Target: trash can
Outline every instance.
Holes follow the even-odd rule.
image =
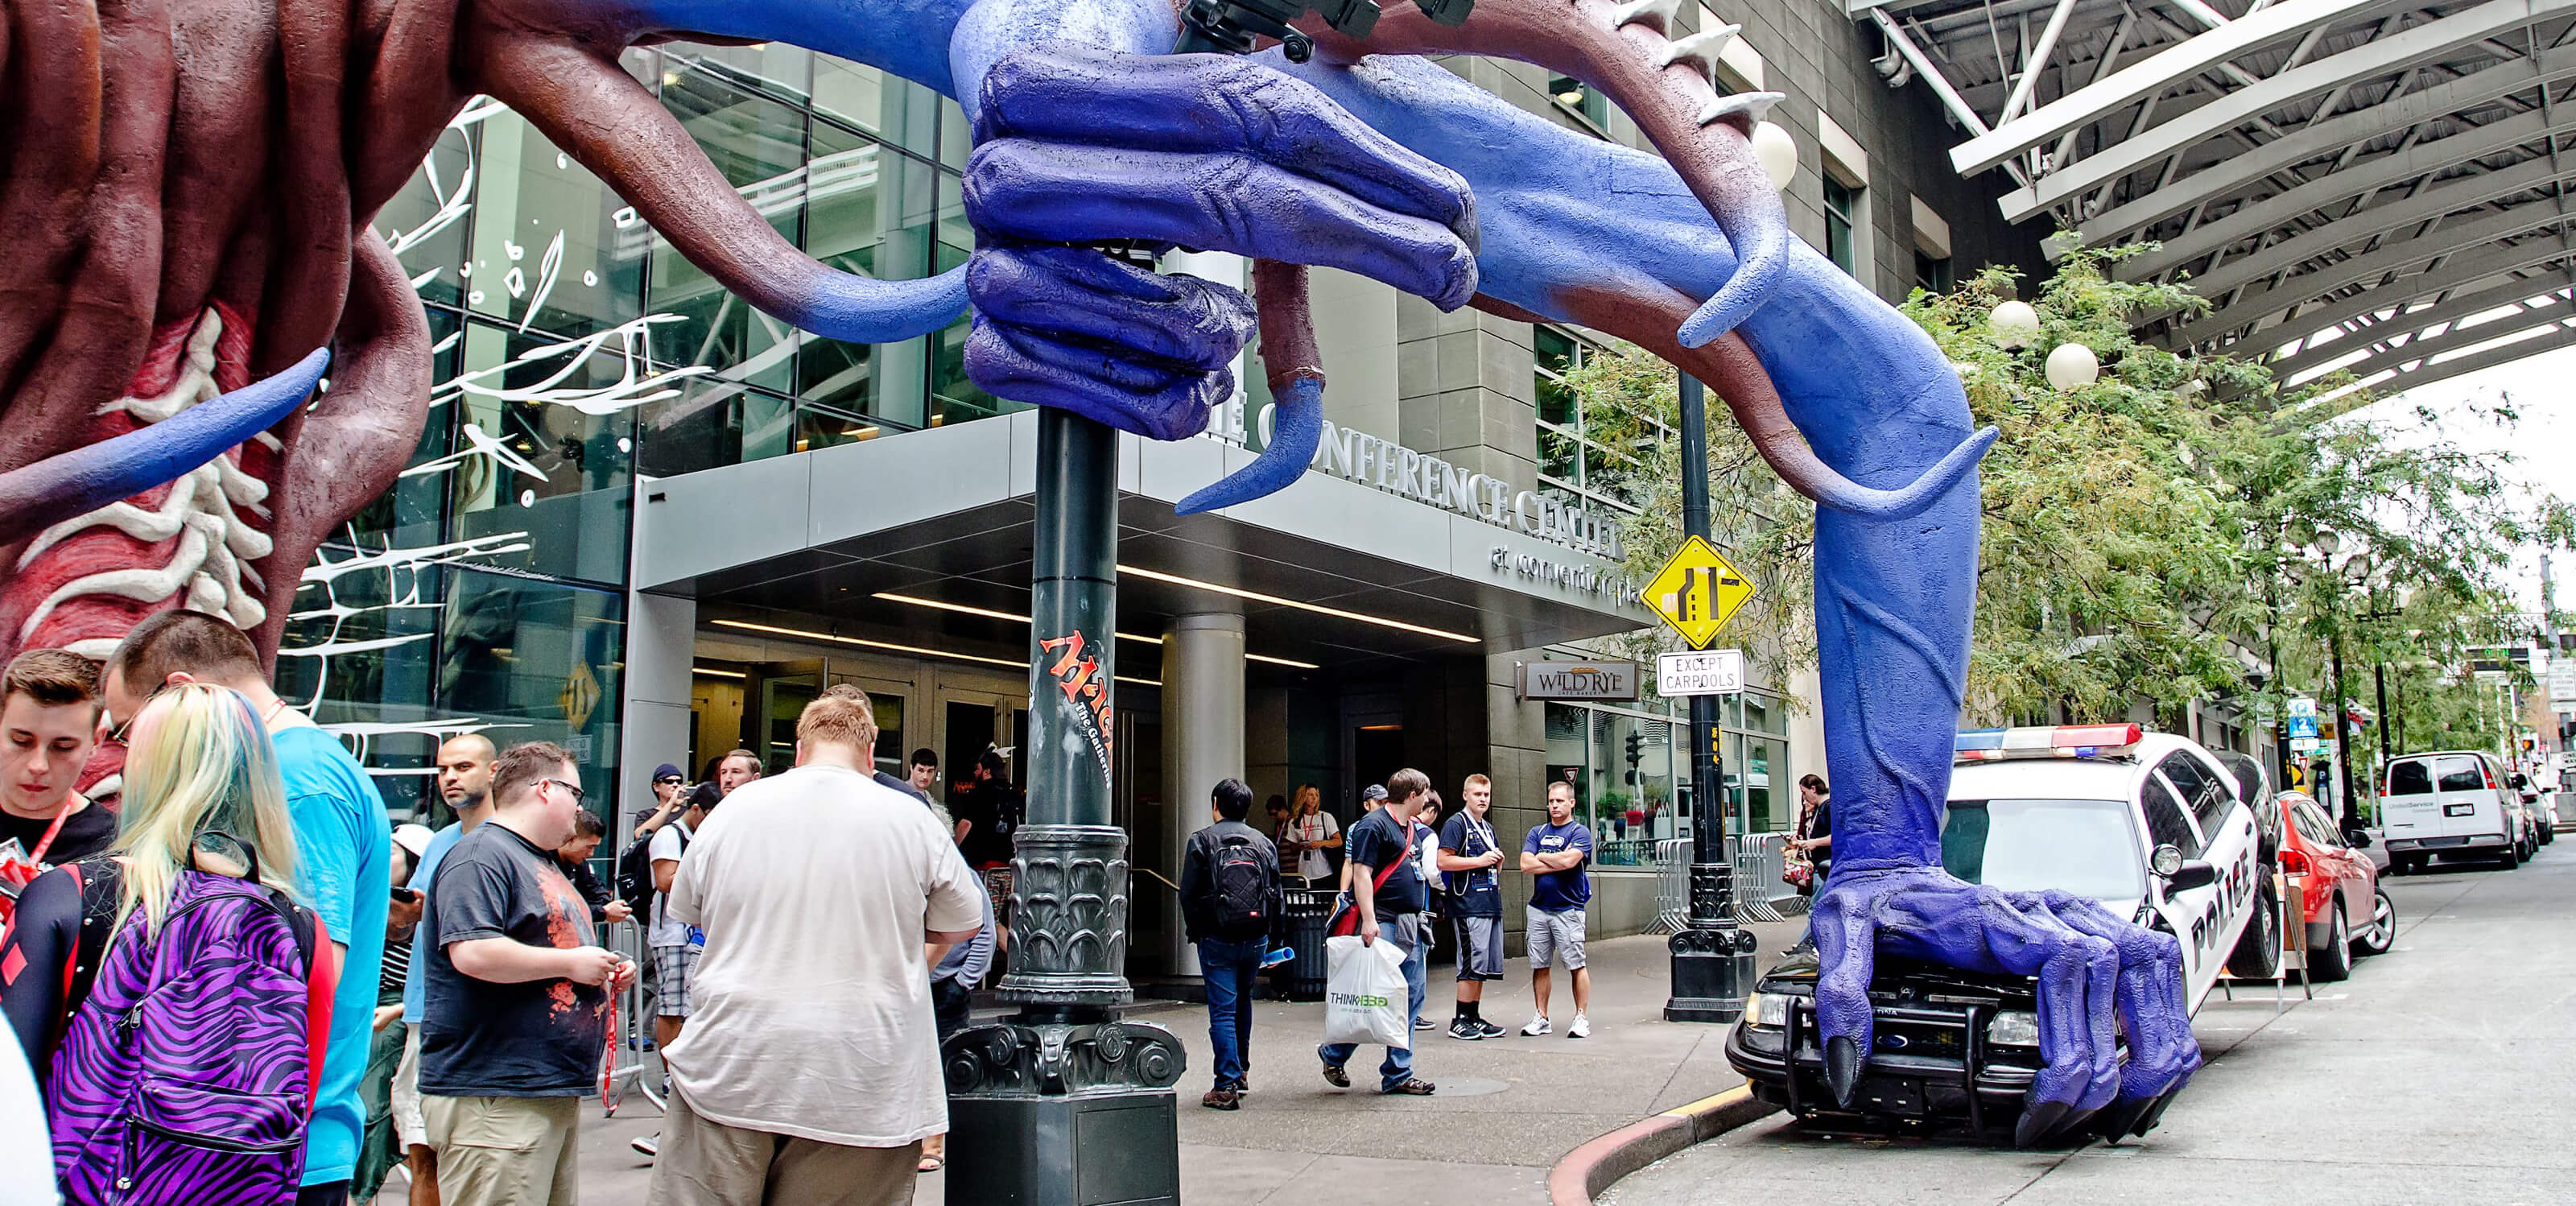
[[[1284,893],[1283,913],[1286,921],[1285,942],[1295,950],[1295,957],[1287,966],[1288,999],[1295,1002],[1316,1002],[1324,999],[1327,974],[1324,946],[1327,924],[1337,892],[1313,890],[1290,890]]]

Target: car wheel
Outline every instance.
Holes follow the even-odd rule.
[[[2333,906],[2328,941],[2311,949],[2309,953],[2309,979],[2314,982],[2329,983],[2345,980],[2350,974],[2352,959],[2350,930],[2342,903],[2339,899]]]
[[[2398,875],[2412,875],[2424,871],[2426,860],[2420,857],[2397,857],[2392,859],[2390,866],[2391,873]]]
[[[2249,979],[2270,979],[2279,975],[2282,964],[2283,937],[2281,929],[2279,903],[2268,880],[2257,894],[2252,915],[2227,960],[2226,971],[2233,976]]]
[[[2518,868],[2521,863],[2519,844],[2513,843],[2504,848],[2500,856],[2500,863],[2503,869],[2511,870]]]
[[[2375,956],[2387,953],[2393,946],[2397,923],[2393,902],[2383,887],[2374,891],[2372,916],[2367,926],[2356,937],[2351,950],[2357,956]]]

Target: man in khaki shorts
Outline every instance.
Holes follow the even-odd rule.
[[[665,1053],[673,1084],[650,1191],[651,1206],[875,1206],[910,1202],[923,1139],[947,1131],[946,1090],[939,1064],[929,970],[951,944],[972,940],[986,918],[982,893],[949,828],[916,798],[871,780],[876,724],[864,693],[836,685],[807,706],[797,722],[796,767],[739,787],[705,826],[677,871],[666,905],[673,917],[706,933],[689,1022]],[[829,940],[817,940],[817,919],[827,919]]]
[[[1561,963],[1570,973],[1576,1010],[1566,1032],[1571,1039],[1589,1037],[1588,1006],[1591,985],[1585,955],[1586,911],[1591,889],[1585,868],[1593,853],[1595,839],[1587,827],[1574,820],[1574,785],[1560,781],[1548,785],[1547,823],[1528,831],[1519,867],[1534,878],[1527,914],[1527,945],[1536,1011],[1520,1033],[1532,1037],[1550,1034],[1551,967]]]

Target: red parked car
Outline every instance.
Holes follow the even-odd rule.
[[[2331,982],[2346,979],[2355,956],[2384,954],[2392,947],[2397,923],[2392,902],[2378,882],[2378,871],[2364,849],[2370,839],[2364,834],[2343,832],[2323,806],[2303,793],[2286,791],[2279,797],[2287,819],[2279,854],[2280,866],[2287,883],[2301,889],[2308,951],[2307,968],[2311,980]]]

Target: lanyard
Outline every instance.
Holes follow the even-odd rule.
[[[88,805],[86,798],[73,796],[75,803],[67,802],[66,806],[58,812],[34,850],[28,854],[28,862],[40,868],[44,867],[44,857],[66,822],[69,816]]]

